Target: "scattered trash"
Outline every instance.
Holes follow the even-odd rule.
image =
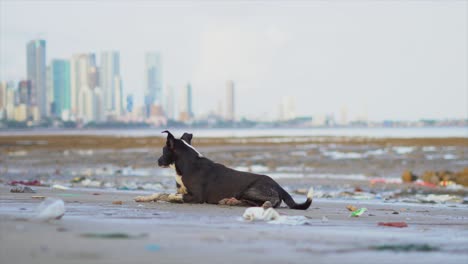
[[[414,197],[418,202],[423,203],[444,203],[448,202],[461,203],[463,202],[463,199],[459,196],[446,194],[442,194],[438,195],[439,194],[434,194],[424,195],[418,194]]]
[[[119,201],[121,200],[117,201],[113,201],[112,204],[117,205],[122,205],[123,203],[123,201]]]
[[[56,184],[52,185],[53,190],[54,189],[63,190],[68,190],[71,188],[62,185]]]
[[[381,226],[395,227],[400,228],[408,227],[407,223],[405,222],[379,222],[378,225]]]
[[[350,217],[358,217],[362,215],[363,213],[367,211],[367,208],[362,208],[358,209],[354,211],[350,214]]]
[[[102,182],[100,181],[88,179],[85,179],[80,182],[84,187],[93,187],[98,188],[102,186]]]
[[[329,221],[329,219],[325,216],[323,216],[321,220],[323,224],[324,223],[325,223]]]
[[[399,212],[395,211],[393,212],[391,213],[393,214],[399,214]]]
[[[85,180],[87,178],[84,176],[78,176],[80,177],[75,177],[70,181],[73,183],[79,183]]]
[[[99,193],[92,193],[92,195],[102,195]]]
[[[352,205],[347,205],[346,207],[349,211],[353,212],[357,210],[358,210],[358,208]]]
[[[136,235],[132,235],[124,233],[117,232],[115,233],[86,233],[79,235],[82,237],[89,238],[93,238],[112,239],[134,239],[143,238],[147,236],[147,234],[145,233],[138,234]]]
[[[35,190],[28,186],[16,186],[11,189],[10,188],[10,192],[15,193],[36,193],[36,191]]]
[[[279,218],[279,216],[280,216],[278,212],[272,208],[272,204],[268,201],[264,203],[262,207],[251,207],[246,209],[243,215],[243,218],[248,221],[256,221],[254,220],[269,221],[274,220]]]
[[[262,207],[251,207],[246,209],[243,215],[243,219],[247,221],[265,221],[270,224],[275,224],[296,225],[301,225],[308,224],[308,219],[304,216],[289,216],[281,215],[274,209],[269,201],[266,201]]]
[[[385,245],[371,246],[370,249],[381,251],[391,251],[400,252],[419,251],[427,252],[432,251],[436,251],[441,250],[437,247],[428,245],[429,244],[383,244]]]
[[[38,213],[36,217],[39,221],[40,220],[46,221],[56,219],[61,219],[63,216],[65,212],[65,206],[63,200],[52,198],[48,198],[40,204],[38,208]]]
[[[156,244],[149,244],[145,246],[145,250],[152,252],[156,252],[160,250],[160,246]]]
[[[21,181],[23,180],[18,181],[14,180],[15,181],[10,181],[8,184],[13,186],[18,185],[35,186],[43,186],[39,180],[35,180]]]
[[[31,196],[31,198],[36,199],[44,199],[47,197],[43,196]]]
[[[423,182],[431,184],[430,186],[438,186],[447,187],[453,185],[459,185],[463,186],[468,187],[468,166],[462,170],[458,172],[454,172],[446,170],[444,171],[425,171],[419,178],[423,180]],[[451,155],[454,157],[456,156]]]
[[[405,170],[402,175],[401,177],[402,181],[406,183],[410,183],[416,181],[418,177],[410,171],[409,170]]]

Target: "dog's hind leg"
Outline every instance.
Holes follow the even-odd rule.
[[[271,203],[273,207],[278,207],[281,203],[281,199],[278,192],[273,188],[269,186],[267,186],[260,184],[254,184],[254,185],[247,189],[241,196],[241,200],[248,202],[253,203],[258,206],[262,206],[266,201],[272,202]]]

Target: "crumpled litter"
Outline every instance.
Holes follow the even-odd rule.
[[[59,199],[51,198],[47,198],[39,205],[38,210],[37,208],[38,213],[35,218],[38,220],[47,221],[55,219],[61,219],[65,213],[65,205],[63,200]]]
[[[362,215],[363,213],[367,211],[367,208],[362,208],[358,209],[354,211],[351,212],[350,217],[358,217]]]
[[[408,227],[407,223],[405,222],[380,222],[379,221],[378,226],[383,226],[394,227],[401,228]]]
[[[11,193],[36,193],[36,191],[32,188],[28,186],[16,186],[11,189],[10,190]]]
[[[262,207],[251,207],[246,209],[242,217],[246,221],[265,221],[270,224],[275,224],[296,225],[301,225],[308,224],[308,219],[304,216],[292,216],[280,215],[275,209],[271,207],[271,203],[267,201]]]
[[[64,190],[68,190],[71,188],[62,185],[56,184],[55,184],[51,186],[53,189]]]

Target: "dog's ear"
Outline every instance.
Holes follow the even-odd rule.
[[[173,135],[167,130],[166,130],[161,133],[167,133],[167,137],[166,144],[170,149],[174,149],[174,141],[175,139]]]
[[[183,140],[189,144],[191,145],[191,141],[193,137],[193,134],[188,133],[184,133],[181,138]]]

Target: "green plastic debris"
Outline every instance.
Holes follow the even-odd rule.
[[[353,211],[350,215],[350,217],[358,217],[362,215],[363,213],[367,211],[367,208],[360,208],[360,209]]]
[[[79,235],[82,237],[89,238],[93,238],[112,239],[131,239],[142,238],[147,236],[148,235],[144,233],[136,235],[130,235],[130,234],[115,232],[117,233],[86,233]]]
[[[371,249],[379,251],[391,251],[400,252],[419,251],[427,252],[432,251],[438,251],[439,249],[438,247],[427,245],[429,244],[383,244],[385,245],[372,246]]]

